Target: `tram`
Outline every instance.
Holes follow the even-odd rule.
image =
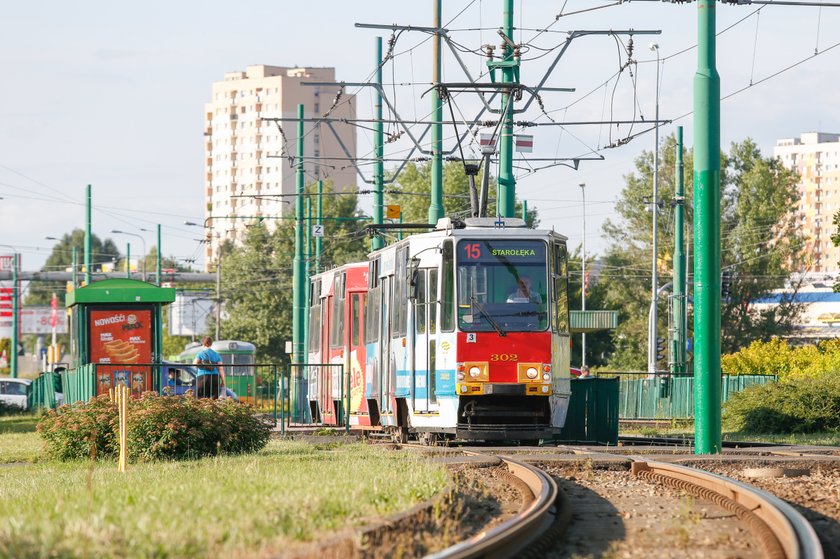
[[[410,434],[428,440],[442,437],[463,440],[533,440],[551,438],[565,423],[570,393],[568,286],[566,238],[552,231],[529,229],[519,218],[469,218],[462,222],[443,218],[431,232],[414,235],[370,254],[366,263],[354,263],[312,277],[310,327],[316,314],[319,324],[309,330],[309,363],[342,362],[348,378],[338,379],[334,367],[310,374],[309,399],[314,419],[335,421],[339,417],[341,385],[350,381],[350,424],[380,428],[403,440]]]

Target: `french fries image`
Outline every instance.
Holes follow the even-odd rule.
[[[121,364],[134,363],[139,359],[139,351],[134,346],[123,340],[113,340],[102,344],[106,354],[110,357],[112,362]]]

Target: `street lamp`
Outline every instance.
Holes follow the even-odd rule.
[[[582,311],[586,311],[586,246],[585,242],[586,234],[585,207],[585,183],[580,183],[579,185],[581,189],[583,205],[582,216],[582,265],[581,288],[581,295]],[[586,365],[586,333],[582,332],[581,357],[581,370],[583,370]]]
[[[655,113],[655,145],[653,179],[652,220],[653,224],[652,241],[652,273],[651,296],[651,314],[649,324],[648,355],[648,373],[656,373],[657,303],[658,292],[657,261],[658,213],[659,208],[658,193],[659,174],[658,170],[659,164],[659,75],[660,57],[658,44],[652,42],[648,48],[656,54]]]
[[[142,271],[142,275],[143,281],[146,281],[146,246],[144,237],[138,234],[123,231],[119,230],[111,230],[111,234],[120,234],[132,236],[140,238],[142,243],[143,248]],[[127,266],[130,268],[130,261]]]

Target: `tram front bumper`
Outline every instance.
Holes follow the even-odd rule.
[[[516,383],[512,384],[504,383],[457,383],[456,390],[459,396],[499,395],[508,396],[548,396],[552,394],[552,388],[551,384],[545,383]]]

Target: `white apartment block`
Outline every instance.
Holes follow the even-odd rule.
[[[296,186],[296,170],[293,164],[297,151],[297,122],[281,121],[282,133],[275,122],[263,122],[263,118],[297,118],[297,104],[303,104],[306,119],[321,117],[330,110],[340,87],[334,86],[308,87],[301,82],[335,82],[335,68],[286,67],[254,65],[243,71],[227,73],[222,80],[212,84],[212,100],[205,105],[205,224],[207,228],[206,267],[214,261],[220,244],[228,239],[239,241],[254,217],[293,216]],[[351,189],[355,184],[355,173],[344,150],[327,125],[307,122],[304,126],[304,166],[307,185],[319,178],[332,179],[336,190]],[[353,125],[339,122],[332,125],[351,158],[356,156],[356,135]],[[331,118],[355,119],[355,97],[343,93],[339,102],[330,114]],[[267,219],[268,226],[294,226],[291,220]]]
[[[837,273],[840,261],[840,248],[834,246],[831,240],[831,235],[836,232],[832,222],[834,216],[840,209],[840,134],[809,132],[800,134],[800,138],[778,139],[774,151],[774,156],[779,158],[787,168],[797,171],[800,175],[797,217],[800,231],[806,238],[806,262],[810,273]]]

